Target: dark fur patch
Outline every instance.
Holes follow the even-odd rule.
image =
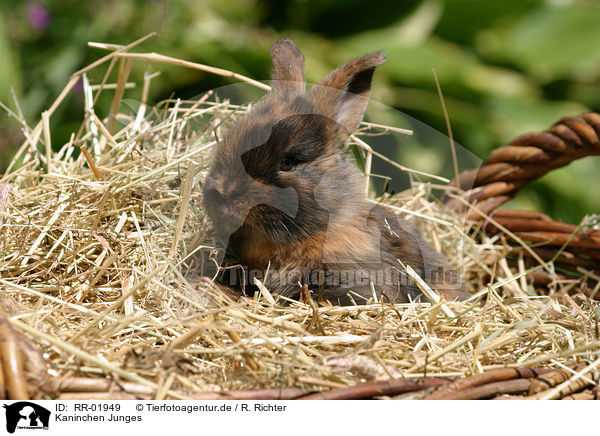
[[[364,94],[370,90],[371,83],[375,68],[373,67],[360,71],[354,75],[349,84],[347,88],[347,91],[354,94]]]

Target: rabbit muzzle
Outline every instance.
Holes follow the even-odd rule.
[[[206,210],[214,225],[216,232],[224,239],[240,228],[243,224],[267,234],[271,233],[273,229],[283,226],[283,222],[295,217],[298,211],[298,195],[295,189],[290,187],[285,188],[265,184],[247,177],[243,183],[221,183],[213,181],[207,183],[204,190],[204,202]]]

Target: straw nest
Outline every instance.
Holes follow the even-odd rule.
[[[169,100],[151,108],[144,101],[133,110],[122,103],[132,62],[159,61],[250,80],[229,72],[153,54],[131,53],[128,47],[97,44],[111,53],[75,75],[38,124],[30,128],[16,110],[12,115],[22,123],[26,140],[0,184],[0,300],[8,321],[0,325],[5,335],[13,335],[29,396],[41,398],[211,398],[208,392],[274,390],[302,393],[347,387],[369,382],[441,380],[458,379],[501,368],[568,368],[565,380],[581,368],[594,369],[599,347],[596,303],[578,291],[579,282],[555,283],[552,294],[538,296],[525,274],[548,264],[513,272],[505,258],[510,249],[503,234],[482,235],[478,224],[442,207],[432,199],[428,182],[415,182],[411,191],[378,200],[404,212],[456,266],[460,264],[473,297],[463,302],[427,302],[393,305],[379,302],[353,307],[318,306],[311,301],[279,305],[265,288],[260,294],[233,301],[207,278],[188,278],[214,248],[197,189],[205,173],[215,131],[224,128],[244,110],[209,94],[197,101]],[[61,147],[52,142],[51,115],[81,77],[87,99],[82,127]],[[94,113],[94,103],[100,94],[113,98],[112,115]],[[101,83],[91,87],[84,76],[92,69],[107,71]],[[154,76],[146,73],[142,85],[145,97]],[[366,138],[359,133],[354,139],[367,154]],[[106,83],[112,68],[118,69],[116,84]]]

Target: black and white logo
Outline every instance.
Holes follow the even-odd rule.
[[[14,433],[16,429],[25,429],[29,430],[34,429],[48,429],[51,412],[43,407],[31,402],[21,401],[8,405],[4,405],[6,417],[6,429],[10,434]]]

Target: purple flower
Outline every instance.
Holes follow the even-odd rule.
[[[50,14],[46,7],[40,3],[36,2],[29,2],[26,7],[27,11],[27,16],[29,21],[32,26],[38,30],[43,30],[47,28],[50,24],[51,18]]]

